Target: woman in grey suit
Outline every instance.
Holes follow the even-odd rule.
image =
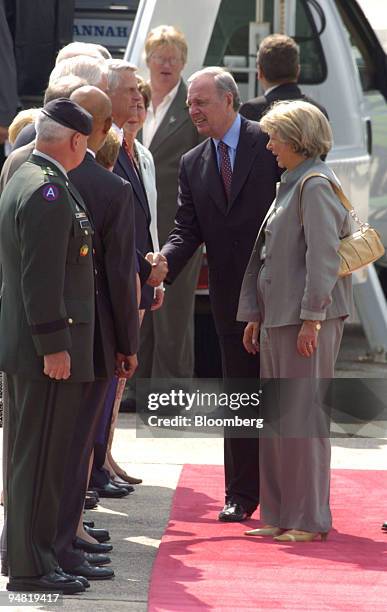
[[[243,342],[248,353],[260,351],[261,371],[264,387],[262,407],[264,420],[263,436],[260,442],[261,516],[265,527],[246,532],[247,535],[271,536],[280,541],[308,541],[319,538],[325,539],[331,527],[331,515],[329,506],[330,466],[329,417],[324,401],[340,346],[345,318],[351,313],[352,303],[351,277],[338,278],[340,259],[338,253],[340,239],[350,234],[350,216],[333,191],[330,181],[338,184],[338,178],[321,159],[331,149],[332,135],[328,121],[317,107],[303,101],[279,102],[261,119],[261,127],[271,137],[267,146],[276,157],[279,166],[286,169],[282,176],[276,197],[259,232],[242,286],[237,319],[247,322]]]

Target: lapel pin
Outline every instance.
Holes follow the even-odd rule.
[[[169,120],[170,125],[171,124],[175,122],[176,120],[176,118],[172,115]]]
[[[89,249],[88,245],[85,244],[81,246],[80,252],[80,256],[83,257],[87,256]]]

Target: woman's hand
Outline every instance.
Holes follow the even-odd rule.
[[[258,339],[260,327],[260,322],[249,322],[246,326],[244,332],[243,339],[243,343],[244,347],[248,353],[253,354],[257,354],[259,351],[259,344]]]
[[[309,321],[305,320],[302,325],[298,335],[297,342],[297,350],[300,355],[306,357],[312,356],[317,347],[318,343],[318,327],[317,329],[318,322],[314,321]]]

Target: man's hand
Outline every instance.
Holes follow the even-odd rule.
[[[244,329],[243,342],[244,347],[248,353],[255,355],[259,352],[259,344],[258,339],[260,327],[260,322],[249,322]]]
[[[147,284],[153,287],[158,287],[164,280],[168,272],[168,265],[166,257],[160,253],[153,253],[149,252],[146,256],[147,261],[152,264],[152,269],[150,275],[147,280]]]
[[[153,302],[151,306],[151,311],[154,311],[158,309],[162,306],[164,299],[164,289],[161,287],[157,287],[155,290],[155,294]]]
[[[310,357],[317,348],[318,340],[318,332],[316,328],[316,321],[309,321],[305,320],[301,326],[297,339],[297,350],[300,355],[306,357]]]
[[[49,354],[44,356],[44,374],[55,380],[66,380],[70,377],[71,371],[71,359],[69,353],[66,351],[62,351],[57,353]]]
[[[120,353],[116,353],[116,367],[115,374],[120,378],[124,378],[129,379],[133,376],[136,369],[138,365],[137,354],[128,356]]]

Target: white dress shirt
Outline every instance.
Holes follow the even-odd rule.
[[[175,97],[180,85],[180,79],[177,84],[163,99],[161,103],[157,107],[154,111],[152,100],[147,111],[147,115],[142,130],[142,140],[145,147],[149,148],[152,140],[157,130],[161,124]]]

